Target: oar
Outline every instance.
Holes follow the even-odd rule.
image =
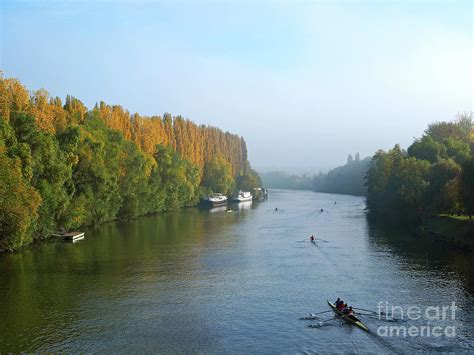
[[[376,313],[378,312],[374,312],[376,311],[366,309],[353,307],[355,309],[356,309],[369,312]]]
[[[312,328],[317,328],[323,326],[325,323],[326,322],[332,321],[338,319],[334,317],[332,317],[332,318],[324,320],[319,321],[318,324],[313,324],[307,325]]]
[[[371,315],[383,315],[388,316],[390,315],[384,312],[374,312],[376,311],[366,309],[353,307],[354,309],[359,310],[365,311],[367,312],[371,312],[370,316]],[[399,319],[395,318],[392,316],[391,318],[395,321],[400,321],[403,319]],[[384,320],[388,320],[387,318]],[[381,317],[378,318],[381,319]],[[361,314],[363,313],[358,313]],[[366,315],[368,315],[367,313]]]
[[[368,313],[354,312],[359,315],[374,316],[375,318],[376,314],[371,313]]]
[[[320,314],[331,312],[333,310],[326,310],[328,311],[324,311],[316,313],[310,313],[310,316],[308,317],[314,317]],[[302,319],[307,319],[308,316],[304,317],[300,318]]]
[[[313,315],[321,314],[325,313],[332,312],[332,310],[326,310],[328,311],[317,312],[319,313],[314,313]]]
[[[371,310],[360,308],[353,307],[354,309],[370,312],[376,314],[386,315],[386,313],[384,312],[378,312]]]
[[[381,316],[376,314],[364,313],[356,312],[357,315],[362,315],[368,317],[372,317],[370,318],[377,319],[392,322],[405,321],[402,319],[393,317],[389,318],[385,318],[379,317]]]
[[[329,321],[336,320],[337,318],[333,316],[334,317],[332,317],[328,319],[319,321],[319,323],[321,323]]]

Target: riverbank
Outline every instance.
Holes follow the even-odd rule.
[[[466,251],[474,251],[474,220],[459,218],[443,215],[439,216],[434,216],[426,219],[423,227],[424,233],[436,240]]]

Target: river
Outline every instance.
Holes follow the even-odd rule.
[[[73,244],[55,240],[39,243],[12,254],[0,255],[0,352],[73,352],[250,353],[377,352],[452,351],[474,351],[474,275],[472,255],[423,238],[415,238],[405,233],[372,226],[367,222],[364,199],[360,197],[314,193],[307,191],[272,190],[267,202],[233,206],[234,212],[226,212],[225,208],[210,211],[193,208],[85,229],[86,239]],[[360,319],[370,328],[371,334],[335,319],[330,312],[321,314],[319,320],[299,320],[309,313],[329,310],[326,300],[340,297],[361,308],[377,311],[378,303],[400,306],[404,310],[415,305],[423,311],[428,307],[456,305],[455,319],[408,319],[394,323],[361,314]],[[426,324],[456,331],[448,336],[386,336],[383,331],[394,325],[418,329]],[[308,239],[312,233],[319,240],[313,244]]]

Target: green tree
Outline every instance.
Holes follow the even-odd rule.
[[[450,138],[460,139],[466,142],[468,138],[473,126],[472,118],[472,114],[462,114],[453,122],[438,122],[430,124],[425,131],[425,135],[427,135],[431,137],[438,142],[442,142],[447,139]]]
[[[447,155],[456,161],[457,163],[462,164],[471,158],[471,151],[469,143],[467,141],[451,137],[445,139],[444,144],[447,149]]]
[[[474,158],[471,159],[463,164],[462,168],[461,179],[461,183],[460,183],[462,191],[462,195],[464,206],[465,212],[469,215],[470,219],[474,213]]]
[[[406,208],[406,211],[413,211],[417,220],[420,220],[423,216],[425,208],[424,206],[425,194],[429,185],[428,178],[430,167],[429,163],[426,161],[417,159],[412,157],[401,159],[398,169],[395,173],[395,179],[397,187],[397,193],[400,197],[403,208]]]
[[[19,159],[11,159],[5,154],[4,149],[0,148],[0,250],[14,250],[32,241],[33,229],[38,216],[37,209],[41,202],[41,198],[37,191],[26,181],[21,172],[21,164]]]
[[[454,180],[461,174],[461,167],[456,162],[451,159],[443,159],[432,165],[429,174],[429,186],[427,190],[427,204],[430,211],[434,213],[439,212],[452,211],[456,209],[459,204],[459,199],[454,189]]]
[[[426,160],[433,163],[442,158],[447,158],[447,150],[445,146],[441,143],[435,140],[429,135],[424,135],[421,139],[417,139],[408,149],[408,154],[413,157],[420,159]]]
[[[146,199],[144,199],[148,191],[148,182],[153,164],[152,159],[140,151],[134,143],[123,141],[119,175],[120,192],[122,199],[122,203],[119,212],[119,218],[134,218],[142,214],[149,212]]]
[[[213,192],[217,192],[226,194],[230,195],[234,189],[235,185],[235,181],[232,175],[232,167],[230,163],[226,161],[222,155],[218,155],[220,156],[215,156],[209,161],[205,164],[204,173],[202,181],[202,185],[206,188]]]
[[[252,192],[254,188],[261,187],[262,183],[258,174],[254,169],[248,168],[244,174],[237,176],[236,181],[236,185],[237,189],[244,191],[250,191]]]
[[[373,214],[381,215],[393,219],[397,219],[401,217],[412,222],[418,221],[422,218],[424,211],[424,201],[429,183],[428,178],[430,166],[429,162],[425,160],[419,160],[413,157],[406,157],[398,145],[387,153],[380,151],[373,157],[367,176],[368,193],[367,194],[367,203],[370,210]]]
[[[335,193],[355,195],[365,195],[366,193],[365,179],[370,163],[371,158],[360,159],[360,154],[356,152],[354,161],[349,161],[344,165],[331,170],[326,174],[321,173],[313,177],[313,190],[320,192]]]
[[[30,94],[17,79],[4,79],[0,71],[0,190],[0,249],[15,249],[36,239],[46,237],[58,230],[76,228],[82,225],[95,224],[119,218],[134,218],[140,215],[196,204],[202,192],[200,181],[205,181],[217,191],[231,193],[236,175],[240,177],[240,186],[248,188],[258,183],[258,174],[250,168],[247,158],[247,148],[243,138],[213,127],[197,125],[186,119],[165,114],[163,118],[134,116],[119,106],[110,106],[102,102],[89,111],[81,101],[68,95],[63,103],[59,97],[50,97],[46,90],[42,89]],[[204,175],[204,164],[207,160],[207,173]],[[29,194],[32,200],[25,201]]]
[[[156,149],[155,158],[157,164],[155,168],[155,183],[161,183],[162,189],[160,194],[162,202],[162,208],[166,210],[173,209],[196,203],[199,196],[199,168],[188,161],[181,159],[177,153],[169,147],[158,145]]]
[[[64,152],[60,148],[58,142],[53,134],[39,129],[33,116],[26,114],[16,112],[11,114],[11,124],[15,132],[17,140],[17,144],[12,147],[10,152],[22,160],[22,165],[23,175],[29,179],[31,175],[31,183],[41,195],[42,201],[38,211],[38,217],[34,234],[40,236],[49,235],[57,229],[58,224],[65,207],[69,202],[70,197],[66,191],[65,187],[72,177],[71,167]]]

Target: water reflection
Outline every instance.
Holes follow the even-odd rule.
[[[131,319],[121,319],[127,315],[131,305],[148,300],[168,304],[167,309],[173,309],[170,304],[193,304],[192,294],[180,294],[179,289],[193,287],[207,271],[208,266],[202,252],[209,249],[218,248],[220,254],[230,249],[235,252],[239,249],[231,238],[224,238],[226,230],[243,219],[225,213],[210,216],[208,212],[193,208],[164,214],[140,218],[134,221],[109,223],[97,228],[85,229],[87,238],[78,243],[65,243],[58,239],[26,248],[17,253],[0,256],[0,310],[3,320],[0,324],[0,350],[15,352],[45,350],[86,350],[91,341],[84,338],[106,330],[108,324],[127,324]],[[115,348],[104,348],[104,350],[120,351],[120,343],[114,342]],[[212,349],[212,345],[202,342],[202,350]],[[203,321],[200,329],[195,329],[196,334],[203,331]],[[110,313],[113,304],[115,312]]]
[[[453,266],[467,262],[462,253],[456,252],[446,259],[441,249],[405,235],[367,225],[362,197],[338,196],[301,191],[271,191],[270,205],[254,204],[229,205],[233,212],[227,213],[225,207],[216,212],[191,208],[127,222],[110,223],[99,228],[86,230],[86,239],[77,245],[57,242],[42,243],[14,254],[0,256],[0,351],[107,352],[218,353],[371,352],[409,352],[442,349],[452,351],[474,348],[471,338],[473,297],[462,278],[471,275],[468,268]],[[431,302],[445,304],[454,299],[461,301],[464,312],[457,323],[460,336],[449,341],[425,339],[390,339],[385,341],[337,322],[320,329],[311,329],[298,318],[307,313],[327,310],[326,299],[340,295],[367,309],[375,307],[380,300],[392,300],[403,306]],[[312,233],[323,241],[313,244],[308,239]],[[376,322],[367,318],[369,328],[375,329]]]
[[[236,210],[240,212],[248,211],[252,208],[253,204],[253,202],[251,201],[243,201],[245,202],[235,203],[231,203],[230,206],[233,210]]]
[[[211,208],[208,209],[209,213],[216,213],[223,212],[227,212],[229,208],[226,206],[220,206]]]
[[[405,229],[379,224],[369,221],[368,226],[368,233],[369,247],[375,251],[388,251],[405,259],[413,270],[427,272],[437,272],[441,274],[445,274],[454,273],[456,277],[463,282],[466,293],[472,295],[474,294],[474,266],[472,253],[463,251],[457,248],[447,246],[444,244],[427,236],[417,235]]]

